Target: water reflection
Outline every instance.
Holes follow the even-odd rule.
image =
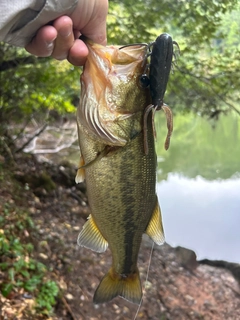
[[[163,214],[167,242],[173,245],[179,245],[191,248],[196,251],[198,258],[223,259],[240,263],[240,234],[239,230],[240,224],[240,139],[240,132],[239,128],[240,118],[233,115],[221,118],[214,126],[202,118],[191,115],[175,117],[175,128],[169,151],[165,152],[163,148],[164,137],[157,142],[157,153],[160,160],[158,166],[158,181],[157,190]],[[162,135],[164,132],[162,117],[158,122]]]
[[[240,234],[239,230],[240,224],[240,201],[239,197],[240,187],[240,179],[233,179],[214,181],[208,181],[199,176],[195,179],[191,179],[175,174],[169,174],[167,181],[160,182],[157,186],[157,191],[163,214],[164,224],[167,242],[172,245],[180,245],[195,250],[198,258],[221,259],[240,263]]]
[[[191,248],[196,251],[198,258],[223,259],[240,262],[240,196],[240,117],[233,115],[223,117],[215,124],[191,114],[174,116],[174,131],[169,150],[166,152],[163,147],[167,131],[164,113],[159,112],[156,120],[157,138],[156,148],[159,162],[157,175],[158,179],[157,191],[162,209],[167,242],[173,245],[179,245]],[[69,138],[71,142],[76,140],[76,126],[75,121],[71,128],[68,124],[69,137],[64,134],[64,140],[61,134],[58,140],[64,144],[59,147],[61,151],[57,153],[44,154],[44,156],[56,163],[65,159],[71,162],[77,167],[79,159],[79,150],[77,141],[68,148],[61,148],[68,144]],[[34,153],[38,153],[43,149],[44,141],[47,141],[47,149],[50,148],[48,135],[43,135],[38,140],[39,146],[35,142]],[[56,149],[56,141],[52,148]]]

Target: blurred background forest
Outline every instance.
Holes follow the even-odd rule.
[[[211,118],[217,118],[220,114],[234,110],[239,113],[240,85],[240,36],[239,1],[235,0],[214,1],[208,2],[196,0],[188,1],[160,1],[156,0],[136,1],[130,0],[118,1],[114,0],[109,2],[108,31],[108,44],[125,44],[137,42],[152,42],[160,33],[167,32],[177,41],[181,49],[181,54],[169,83],[165,100],[174,112],[192,112]],[[22,134],[22,130],[31,119],[42,122],[49,121],[53,110],[61,114],[74,113],[79,99],[79,78],[80,70],[66,62],[59,62],[49,58],[38,58],[31,56],[23,49],[13,47],[2,43],[0,49],[0,100],[1,145],[7,143],[14,133],[15,138]],[[9,127],[13,122],[21,123],[17,128]]]
[[[164,155],[158,175],[159,181],[166,179],[174,166],[174,171],[188,178],[195,178],[201,171],[201,176],[210,180],[227,179],[240,171],[239,166],[240,152],[237,144],[239,140],[240,92],[240,2],[236,0],[215,0],[211,1],[191,0],[110,0],[108,20],[108,44],[121,45],[138,42],[150,42],[163,32],[169,33],[179,45],[181,53],[171,75],[164,100],[178,117],[175,123],[174,137],[169,153]],[[80,94],[79,80],[81,69],[71,65],[66,61],[59,62],[50,58],[38,58],[30,55],[23,49],[1,43],[0,48],[0,190],[11,189],[16,183],[9,174],[23,152],[31,149],[28,144],[29,135],[26,139],[27,126],[34,126],[34,135],[38,135],[57,120],[68,119],[74,120]],[[49,315],[59,293],[59,286],[44,264],[34,258],[34,241],[29,242],[28,233],[34,226],[27,208],[12,196],[8,198],[4,190],[0,195],[0,210],[3,214],[0,218],[0,289],[3,296],[11,299],[13,292],[27,292],[36,298],[34,302],[38,313]],[[13,189],[19,198],[20,189],[26,193],[33,182],[24,176],[24,188]],[[44,173],[40,177],[47,185],[46,190],[50,192],[55,186]],[[222,116],[227,117],[220,125],[213,139],[211,130]],[[188,148],[190,137],[194,139],[191,148],[191,157]],[[157,154],[162,154],[162,143],[157,145]],[[10,164],[10,172],[7,171],[6,163]],[[227,118],[228,114],[234,114],[234,118]],[[210,124],[204,123],[202,118],[206,119]],[[193,122],[197,122],[196,127],[191,126]],[[217,147],[224,143],[224,148]],[[16,210],[16,202],[20,208]],[[48,245],[41,242],[43,247]],[[171,221],[175,218],[170,215]],[[223,161],[227,166],[222,166]],[[35,313],[34,319],[38,319]],[[60,125],[59,131],[63,130]],[[190,166],[193,162],[195,167]],[[27,319],[25,314],[23,319]]]

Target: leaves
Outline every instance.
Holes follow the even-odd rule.
[[[17,67],[8,69],[2,73],[5,77],[1,77],[1,97],[0,116],[8,123],[10,119],[16,121],[20,119],[22,122],[21,114],[44,113],[48,110],[55,109],[60,113],[71,112],[75,111],[75,102],[79,89],[79,71],[71,66],[68,62],[59,62],[49,59],[31,59],[26,52],[24,57],[19,58],[22,54],[22,49],[16,49],[3,44],[2,49],[2,63],[11,60],[14,66],[14,62]],[[15,54],[15,61],[12,56]]]
[[[37,307],[46,311],[44,313],[48,314],[52,309],[52,305],[53,305],[56,303],[55,298],[58,296],[59,292],[58,285],[57,287],[56,282],[52,281],[48,281],[44,283],[43,283],[41,287],[36,301],[37,301]]]
[[[239,32],[240,28],[239,17],[240,6],[236,0],[228,1],[212,1],[208,2],[199,0],[183,1],[178,0],[173,1],[167,0],[160,2],[156,0],[140,1],[127,0],[121,1],[110,1],[109,28],[109,41],[115,43],[149,42],[154,40],[156,36],[163,32],[169,32],[179,44],[181,49],[181,55],[177,62],[177,66],[170,79],[165,100],[175,111],[191,110],[203,115],[210,116],[218,111],[223,112],[231,110],[233,105],[239,102],[238,87],[240,86],[239,79],[240,62],[239,55]]]
[[[4,206],[3,215],[0,224],[0,271],[2,275],[2,281],[0,285],[0,291],[4,297],[9,297],[14,292],[18,292],[21,290],[32,293],[36,298],[36,308],[47,314],[52,311],[52,307],[55,303],[55,299],[58,294],[58,285],[53,281],[46,279],[47,273],[47,269],[45,265],[32,258],[30,254],[33,250],[33,245],[30,243],[26,243],[18,238],[19,230],[24,230],[27,228],[33,228],[32,223],[28,223],[30,219],[27,212],[22,212],[19,208],[16,213],[14,204],[6,202]]]
[[[181,55],[170,79],[165,100],[175,111],[191,110],[200,114],[212,117],[215,113],[228,111],[239,102],[240,71],[240,49],[239,40],[240,24],[239,16],[240,6],[237,0],[210,1],[192,0],[160,0],[112,0],[109,4],[108,27],[108,43],[113,44],[124,44],[140,42],[151,42],[160,34],[164,32],[170,33],[179,44],[181,51]],[[72,66],[67,62],[59,62],[52,59],[31,57],[25,50],[2,44],[0,48],[0,68],[2,76],[0,80],[0,88],[1,102],[0,106],[1,134],[6,136],[7,127],[11,121],[29,121],[29,119],[49,118],[49,110],[55,110],[61,114],[75,112],[79,97],[79,78],[80,70]],[[19,133],[11,132],[9,136]]]

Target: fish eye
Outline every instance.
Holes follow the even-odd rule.
[[[149,77],[145,74],[143,74],[142,76],[141,74],[139,81],[142,88],[147,88],[149,86],[150,82],[150,81]]]

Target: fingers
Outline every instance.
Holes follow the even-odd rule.
[[[70,15],[73,21],[73,25],[75,29],[80,30],[81,34],[85,36],[95,42],[106,46],[107,41],[106,36],[106,19],[108,11],[108,0],[89,0],[87,1],[79,1],[76,10]]]
[[[52,54],[54,47],[54,40],[55,40],[57,36],[57,32],[55,28],[51,26],[48,25],[41,28],[31,42],[27,45],[25,49],[30,53],[37,56],[44,57],[50,56]]]
[[[86,46],[82,41],[78,39],[80,32],[73,30],[73,24],[71,19],[67,16],[62,16],[55,20],[53,24],[57,32],[57,37],[54,44],[54,49],[51,55],[54,58],[58,60],[68,59],[69,62],[74,65],[77,66],[83,65],[85,62],[88,54],[88,50]]]
[[[62,16],[55,20],[52,26],[48,25],[44,26],[40,28],[36,35],[30,43],[26,46],[26,50],[32,54],[43,57],[50,56],[54,57],[55,59],[62,60],[68,58],[68,53],[74,43],[74,35],[72,25],[72,20],[67,16]]]
[[[88,52],[88,50],[86,46],[82,40],[78,39],[76,39],[73,45],[69,51],[68,57],[68,61],[72,64],[76,66],[83,66],[87,58]]]
[[[79,38],[80,34],[82,34],[93,41],[106,46],[106,20],[108,8],[108,0],[89,0],[87,1],[78,1],[78,5],[70,17],[64,16],[57,18],[53,23],[53,25],[47,25],[40,28],[36,35],[29,44],[25,48],[28,52],[37,56],[44,57],[51,56],[58,60],[68,59],[68,61],[74,65],[79,66],[84,64],[88,54],[88,50],[85,44]]]
[[[84,27],[81,31],[82,34],[93,41],[93,42],[98,43],[102,45],[106,45],[107,44],[106,29],[106,21],[102,21],[96,22],[100,19],[98,18],[97,17],[95,21],[92,20],[85,28]],[[98,26],[98,29],[96,33],[95,27]]]
[[[80,32],[76,30],[73,30],[72,24],[72,20],[67,16],[62,16],[54,21],[53,26],[47,25],[39,29],[38,33],[29,44],[25,48],[28,52],[37,56],[42,57],[52,56],[54,58],[58,60],[68,59],[70,63],[76,66],[80,66],[84,64],[86,60],[88,54],[88,50],[86,46],[82,41],[78,39]]]
[[[56,29],[57,33],[57,37],[54,44],[54,49],[51,55],[54,58],[58,60],[62,60],[67,58],[69,50],[70,50],[74,43],[74,36],[73,31],[72,20],[67,16],[63,16],[61,17],[60,17],[54,21],[53,26]]]

